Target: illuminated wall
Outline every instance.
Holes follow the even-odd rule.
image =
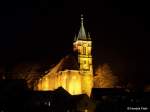
[[[80,94],[82,93],[81,86],[81,76],[79,71],[73,70],[66,70],[64,71],[59,71],[61,72],[54,74],[56,75],[46,75],[39,80],[38,84],[36,89],[39,90],[47,91],[48,90],[54,90],[58,88],[58,87],[62,87],[70,93],[70,94],[75,95]]]
[[[92,44],[91,41],[83,41],[79,40],[74,43],[74,51],[77,51],[78,55],[78,62],[80,67],[79,70],[71,70],[57,71],[60,66],[62,66],[61,64],[63,63],[63,59],[47,74],[41,78],[40,79],[38,82],[37,87],[34,89],[38,90],[42,90],[45,91],[50,90],[54,90],[58,88],[58,87],[62,87],[66,90],[71,94],[73,95],[82,94],[86,94],[89,96],[90,96],[92,87],[93,87],[93,68],[92,66],[91,45]]]
[[[66,70],[62,71],[58,69],[61,65],[63,62],[63,60],[62,60],[47,74],[39,80],[36,89],[39,90],[52,90],[56,89],[61,86],[62,87],[67,90],[70,94],[74,95],[79,94],[86,94],[89,96],[90,96],[92,87],[93,87],[93,74],[92,57],[91,53],[92,49],[92,43],[89,33],[87,36],[83,25],[83,16],[81,16],[81,25],[77,39],[76,37],[75,37],[73,45],[73,51],[77,53],[78,57],[79,70]]]
[[[74,51],[78,53],[78,62],[80,66],[80,71],[82,75],[81,77],[82,93],[85,93],[89,95],[90,97],[91,90],[93,86],[93,73],[92,58],[91,52],[92,48],[92,41],[88,40],[76,40],[73,45],[74,45]]]

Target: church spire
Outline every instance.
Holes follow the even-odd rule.
[[[86,40],[86,35],[83,23],[83,15],[81,13],[81,25],[78,35],[77,39],[80,40]]]

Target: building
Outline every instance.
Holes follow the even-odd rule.
[[[75,95],[82,94],[86,94],[89,96],[90,96],[92,87],[93,87],[93,74],[92,57],[91,53],[92,47],[92,42],[89,33],[88,34],[88,35],[86,34],[83,23],[83,16],[81,16],[81,24],[79,32],[77,37],[74,38],[73,49],[73,53],[70,55],[68,55],[62,59],[59,63],[46,74],[39,79],[36,83],[35,86],[35,90],[47,91],[48,90],[54,90],[58,88],[58,87],[62,87],[70,93],[70,94]]]

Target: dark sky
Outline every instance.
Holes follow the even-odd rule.
[[[86,31],[90,32],[93,43],[93,58],[94,66],[101,64],[106,63],[110,64],[115,74],[121,75],[127,78],[127,80],[137,80],[143,82],[149,81],[148,70],[146,71],[142,65],[148,65],[147,58],[144,53],[148,51],[147,45],[148,43],[146,39],[149,37],[149,22],[148,24],[149,16],[148,18],[149,13],[148,4],[135,1],[125,0],[127,1],[117,0],[81,0],[67,0],[60,2],[60,0],[18,0],[9,0],[5,1],[1,1],[0,6],[0,57],[1,65],[7,65],[17,63],[21,61],[36,61],[41,60],[48,59],[55,63],[72,50],[72,45],[73,39],[75,34],[77,34],[80,26],[80,14],[83,13],[84,15],[84,20]],[[139,69],[136,64],[140,64]],[[138,69],[142,70],[137,72]]]

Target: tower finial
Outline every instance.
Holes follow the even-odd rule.
[[[87,40],[86,35],[83,23],[83,14],[81,14],[81,24],[79,32],[77,38],[79,40],[86,40],[86,38]]]
[[[83,15],[83,14],[81,14],[81,24],[83,24],[83,18],[84,20]]]

